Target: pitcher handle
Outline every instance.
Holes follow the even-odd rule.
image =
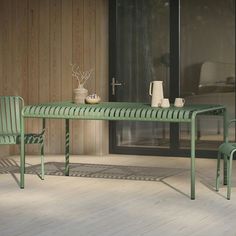
[[[152,87],[153,83],[153,80],[151,83],[150,81],[149,91],[149,95],[152,96],[152,91],[153,85]]]

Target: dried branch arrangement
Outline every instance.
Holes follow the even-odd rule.
[[[79,66],[78,66],[75,64],[71,64],[72,68],[72,78],[75,78],[78,82],[78,88],[82,86],[84,86],[84,85],[91,76],[91,75],[93,71],[93,69],[88,70],[86,71],[82,71]]]

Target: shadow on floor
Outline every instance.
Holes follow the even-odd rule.
[[[100,164],[76,163],[70,163],[70,176],[81,177],[99,178],[120,179],[134,180],[153,181],[161,181],[159,180],[165,178],[179,174],[187,170],[188,169],[172,168],[150,167],[133,166],[115,165]],[[46,162],[45,165],[45,175],[51,175],[64,176],[64,167],[65,169],[64,163],[58,162]],[[35,166],[30,166],[26,168],[26,174],[35,174],[35,172],[40,173],[40,165],[33,165]]]
[[[20,182],[16,176],[15,173],[19,173],[19,169],[20,167],[18,163],[14,160],[9,158],[1,158],[0,161],[0,174],[9,174],[11,175],[18,185],[19,186],[20,186]]]
[[[189,169],[179,168],[150,167],[135,166],[113,165],[100,164],[78,163],[70,163],[70,172],[69,176],[78,177],[96,178],[119,179],[127,180],[150,181],[156,181],[160,182],[164,184],[170,188],[183,195],[189,197],[188,195],[172,185],[168,182],[168,178],[179,175],[185,172],[189,172]],[[13,178],[19,186],[19,180],[15,174],[19,174],[19,164],[15,160],[8,158],[4,159],[0,159],[0,174],[11,174]],[[64,176],[64,171],[65,165],[61,162],[46,162],[45,165],[45,175]],[[26,168],[26,174],[35,174],[40,176],[40,165],[28,165]],[[214,186],[211,185],[212,181],[203,180],[201,175],[201,182],[211,190],[214,191]]]

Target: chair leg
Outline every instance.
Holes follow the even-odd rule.
[[[230,155],[228,162],[227,175],[228,184],[227,187],[227,199],[230,200],[231,195],[231,191],[232,179],[231,181],[232,173],[232,161],[234,152],[233,151]]]
[[[224,155],[224,169],[223,173],[224,171],[223,176],[223,184],[226,185],[227,185],[228,181],[227,182],[227,177],[228,163],[228,159],[227,155],[224,154],[223,157]]]
[[[44,168],[44,141],[41,145],[40,149],[42,150],[40,150],[41,154],[41,179],[44,180],[45,171]]]
[[[216,179],[216,191],[219,191],[220,175],[220,168],[221,154],[222,153],[218,152],[217,160],[217,164]]]
[[[24,175],[26,172],[26,164],[25,166],[26,160],[25,162],[26,157],[24,160]],[[21,145],[18,145],[19,149],[19,153],[21,153]]]

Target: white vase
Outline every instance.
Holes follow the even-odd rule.
[[[162,100],[164,98],[163,95],[163,81],[152,81],[150,84],[149,91],[149,95],[152,96],[151,102],[151,106],[153,107],[157,107],[161,106]]]
[[[74,89],[74,94],[73,99],[74,103],[79,104],[83,104],[85,103],[85,99],[88,95],[88,90],[83,87],[83,85],[80,85],[78,88]]]

